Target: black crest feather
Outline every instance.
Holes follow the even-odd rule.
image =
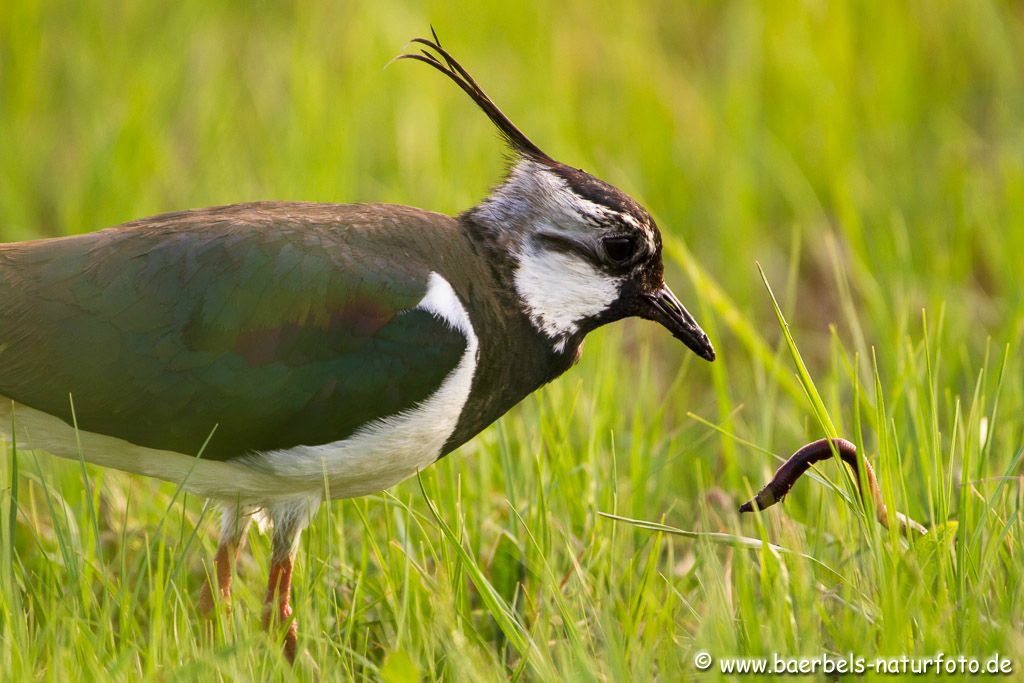
[[[549,157],[526,136],[498,107],[486,94],[464,67],[460,64],[443,48],[435,31],[431,26],[432,39],[415,38],[410,41],[428,47],[418,53],[409,53],[398,55],[395,59],[412,59],[428,64],[448,77],[467,93],[494,124],[513,150],[524,156],[540,161],[552,161]]]

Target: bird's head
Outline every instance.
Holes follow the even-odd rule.
[[[495,124],[514,154],[507,178],[481,203],[466,213],[466,217],[489,232],[513,261],[514,287],[535,328],[550,338],[555,349],[560,352],[600,325],[633,316],[657,321],[699,356],[711,362],[716,355],[707,335],[664,282],[661,235],[655,221],[643,207],[623,191],[581,170],[555,161],[536,146],[492,102],[464,68],[441,47],[435,33],[433,40],[414,39],[431,50],[399,56],[427,63],[448,76],[466,92]]]

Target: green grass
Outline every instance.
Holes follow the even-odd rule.
[[[253,532],[241,561],[234,611],[208,624],[197,617],[197,597],[214,544],[214,521],[201,502],[164,483],[86,467],[37,453],[5,449],[0,465],[0,679],[303,680],[317,668],[325,678],[379,680],[677,680],[695,675],[693,654],[734,655],[1008,655],[1024,670],[1021,451],[1024,440],[1024,12],[1002,2],[798,2],[444,3],[159,3],[0,2],[0,238],[10,241],[93,230],[162,211],[259,199],[399,202],[453,213],[477,201],[502,172],[501,148],[485,119],[454,87],[418,64],[382,66],[429,23],[513,119],[553,156],[588,169],[639,197],[665,231],[669,281],[713,337],[720,360],[705,365],[651,324],[628,322],[592,334],[579,367],[527,400],[481,436],[422,475],[383,494],[326,506],[302,540],[294,600],[303,654],[293,670],[258,626],[269,540]],[[827,423],[867,453],[878,471],[887,503],[934,529],[911,544],[866,515],[839,465],[826,462],[779,507],[741,519],[734,509],[768,478],[780,457],[824,434]],[[762,264],[797,346],[788,344],[754,262]],[[797,347],[808,369],[798,374],[791,357]],[[643,528],[600,513],[655,523]]]

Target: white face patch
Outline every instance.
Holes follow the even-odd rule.
[[[582,320],[602,313],[617,299],[624,279],[603,272],[581,254],[544,248],[534,237],[539,234],[563,239],[567,244],[578,243],[582,250],[601,250],[601,238],[621,231],[640,236],[647,254],[656,252],[657,229],[649,222],[627,212],[622,212],[577,194],[567,181],[549,166],[530,159],[520,159],[512,168],[504,183],[495,189],[488,198],[471,212],[476,221],[507,237],[506,245],[517,261],[514,276],[515,288],[534,327],[552,339],[557,352],[563,351],[570,335],[578,331]]]
[[[515,286],[530,318],[536,328],[556,341],[556,351],[562,351],[569,335],[577,331],[582,320],[605,311],[618,297],[622,278],[612,277],[600,271],[581,258],[555,251],[529,249],[519,254],[515,277]]]

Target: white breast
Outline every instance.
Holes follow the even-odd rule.
[[[54,416],[17,404],[0,395],[0,437],[8,436],[13,414],[17,427],[19,447],[37,448],[65,458],[85,460],[92,463],[183,484],[186,490],[208,497],[258,503],[322,492],[326,482],[331,498],[352,497],[380,491],[414,474],[434,461],[454,429],[468,397],[477,362],[478,341],[466,311],[449,283],[440,275],[431,273],[426,294],[416,307],[438,317],[465,336],[468,345],[458,365],[431,396],[413,408],[368,424],[343,441],[315,446],[302,446],[221,462],[198,459],[190,455],[141,447],[117,438],[74,429]]]
[[[308,482],[310,486],[322,490],[326,482],[330,498],[354,497],[382,490],[416,473],[436,460],[449,436],[453,433],[462,410],[468,398],[477,363],[478,340],[465,309],[448,281],[436,273],[431,273],[427,292],[416,308],[430,312],[466,337],[466,349],[459,363],[433,394],[413,408],[366,424],[345,440],[316,446],[302,446],[245,457],[244,461],[285,480]]]

